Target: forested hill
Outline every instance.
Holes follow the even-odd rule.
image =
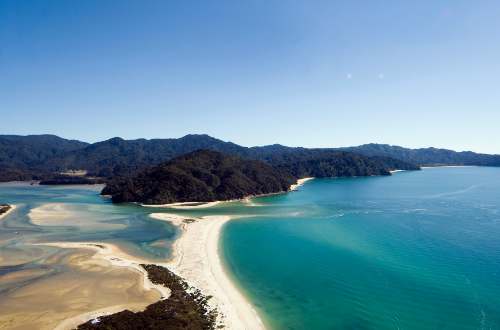
[[[320,178],[333,177],[374,176],[375,175],[390,175],[390,171],[398,169],[403,170],[419,170],[418,166],[390,158],[382,157],[369,157],[347,152],[325,151],[312,154],[299,156],[295,155],[274,159],[273,163],[276,167],[289,173],[297,178],[312,177]]]
[[[301,167],[312,159],[323,159],[322,164],[326,162],[339,162],[342,155],[347,156],[346,151],[370,157],[382,157],[378,159],[387,169],[414,169],[418,165],[471,165],[500,166],[500,156],[480,154],[469,152],[456,152],[449,150],[429,148],[425,149],[410,149],[394,146],[373,144],[346,148],[330,148],[314,149],[273,145],[250,148],[227,142],[205,135],[189,135],[176,139],[147,139],[127,140],[116,138],[91,144],[83,142],[64,139],[50,135],[16,136],[12,135],[0,135],[0,181],[25,180],[45,178],[50,179],[59,172],[70,170],[86,170],[89,176],[107,177],[132,175],[144,169],[181,155],[201,149],[218,151],[226,154],[239,156],[246,159],[262,160],[275,167],[292,161],[296,166],[302,161]]]
[[[429,148],[413,149],[406,148],[384,144],[367,144],[362,146],[343,148],[338,149],[368,156],[383,156],[401,160],[405,162],[412,163],[421,166],[454,165],[466,165],[489,166],[500,166],[500,155],[481,154],[468,151],[462,152],[458,152],[446,149]]]
[[[148,140],[144,139],[130,140],[125,140],[121,138],[114,138],[104,141],[92,144],[85,148],[67,153],[62,157],[55,158],[47,165],[58,170],[62,170],[70,168],[75,169],[85,169],[93,175],[101,177],[111,177],[117,175],[123,176],[132,174],[143,168],[155,165],[181,155],[198,150],[203,149],[218,151],[230,154],[240,155],[246,148],[237,145],[229,142],[225,142],[211,137],[207,135],[189,135],[176,139],[154,139]]]
[[[89,143],[73,140],[68,140],[52,135],[30,135],[26,136],[10,135],[0,135],[0,181],[28,180],[45,176],[54,170],[46,164],[54,159],[63,157],[68,153],[77,150],[83,150]]]
[[[322,158],[333,157],[337,162],[339,156],[346,155],[332,149],[317,149],[297,148],[275,145],[248,148],[229,142],[222,141],[206,135],[188,135],[178,139],[126,140],[119,138],[114,138],[92,144],[61,139],[56,137],[36,136],[25,137],[19,136],[10,136],[7,144],[0,144],[0,181],[25,180],[45,178],[49,180],[59,172],[70,170],[86,170],[89,176],[94,176],[108,178],[116,176],[130,176],[141,170],[155,165],[178,156],[201,149],[218,151],[226,154],[239,156],[246,159],[262,160],[272,165],[278,165],[291,161],[295,162],[309,160],[313,158]],[[396,164],[391,160],[392,165],[385,168],[393,168],[395,164],[399,169],[411,169],[416,167],[408,164]],[[20,146],[26,153],[13,153]],[[37,137],[41,137],[41,141],[37,141]]]
[[[368,157],[345,152],[322,152],[315,155],[296,155],[276,160],[274,166],[259,160],[250,160],[235,156],[231,156],[214,151],[200,150],[173,159],[131,177],[116,177],[109,182],[102,193],[106,195],[111,195],[113,202],[138,202],[146,204],[162,204],[193,201],[202,202],[221,200],[239,199],[250,195],[259,195],[286,191],[297,179],[309,176],[320,177],[341,177],[383,175],[390,175],[387,159]],[[396,160],[394,166],[409,166]]]
[[[203,202],[238,199],[251,195],[259,195],[287,191],[291,184],[295,183],[295,178],[288,173],[275,168],[263,162],[255,160],[245,160],[235,156],[229,156],[215,151],[201,150],[179,157],[144,171],[133,177],[123,178],[116,178],[109,182],[101,194],[111,195],[113,202],[138,202],[146,204],[161,204],[192,201]]]

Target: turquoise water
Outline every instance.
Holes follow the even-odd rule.
[[[198,216],[213,214],[228,214],[242,217],[226,224],[222,232],[221,247],[222,255],[230,274],[247,295],[271,329],[500,329],[500,168],[437,168],[414,172],[402,172],[389,177],[314,180],[307,183],[297,192],[254,199],[249,203],[225,203],[211,208],[175,212]],[[163,211],[130,205],[115,205],[98,195],[98,188],[78,187],[49,187],[3,184],[0,188],[0,201],[18,205],[17,209],[0,223],[0,275],[25,269],[44,268],[44,277],[68,270],[63,266],[45,262],[55,253],[53,248],[34,247],[32,243],[51,241],[102,241],[118,244],[132,254],[153,260],[163,260],[170,255],[172,242],[178,237],[178,230],[168,223],[151,219],[149,213]],[[62,203],[72,214],[65,225],[34,225],[27,216],[30,211],[48,203]],[[0,282],[0,301],[27,281],[23,282]],[[33,277],[30,282],[40,281],[40,277]]]
[[[500,329],[500,168],[437,168],[414,172],[402,172],[389,177],[314,180],[307,183],[296,193],[256,199],[253,213],[258,216],[229,222],[223,231],[222,244],[224,257],[233,277],[248,295],[272,329]]]
[[[39,255],[33,255],[29,250],[34,250],[33,243],[57,241],[100,241],[118,244],[132,254],[154,260],[163,260],[170,255],[172,243],[178,235],[178,229],[166,222],[157,221],[149,217],[149,210],[135,205],[114,205],[109,200],[98,195],[101,187],[76,186],[72,187],[33,186],[26,184],[0,184],[0,203],[9,203],[17,206],[13,213],[6,218],[0,221],[0,261],[4,259],[19,259],[15,264],[22,262],[26,263],[41,262],[50,255],[50,251],[44,251]],[[57,225],[39,226],[30,222],[29,212],[41,206],[54,203],[63,205],[70,212],[75,214],[68,217],[68,225]],[[2,267],[12,266],[5,262],[0,262],[0,272]],[[40,247],[36,247],[37,253]],[[73,217],[77,222],[72,221]]]
[[[170,256],[172,243],[178,236],[177,228],[168,223],[150,218],[147,209],[134,205],[114,205],[107,199],[99,196],[100,187],[77,186],[73,187],[62,187],[32,186],[25,184],[0,184],[0,203],[16,204],[16,209],[6,217],[0,220],[0,329],[52,329],[65,318],[74,316],[119,303],[134,309],[140,308],[154,301],[154,294],[143,292],[139,280],[129,270],[109,269],[104,262],[90,261],[91,252],[60,248],[37,244],[46,242],[77,241],[105,242],[116,244],[132,255],[153,261],[164,260]]]

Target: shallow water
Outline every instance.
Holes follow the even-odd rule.
[[[139,310],[159,299],[159,293],[144,290],[142,276],[136,272],[111,266],[106,262],[90,258],[95,252],[36,245],[40,243],[58,241],[97,241],[117,244],[132,255],[152,260],[163,260],[170,255],[172,243],[178,234],[177,229],[168,223],[153,220],[148,215],[148,210],[134,205],[115,206],[107,199],[99,196],[100,187],[85,186],[65,187],[31,186],[27,184],[0,184],[0,203],[16,204],[16,209],[6,217],[0,220],[0,329],[52,329],[64,319],[111,306],[124,306],[117,308]]]
[[[119,244],[132,254],[152,259],[163,259],[169,256],[172,241],[177,237],[178,232],[176,228],[168,223],[154,220],[149,217],[150,209],[132,205],[120,205],[112,204],[109,199],[99,196],[100,186],[75,186],[71,187],[55,186],[32,186],[23,183],[17,184],[0,184],[0,202],[17,205],[16,210],[5,219],[0,222],[0,242],[2,242],[2,257],[8,248],[17,249],[31,243],[54,241],[102,241]],[[30,212],[43,211],[40,221],[30,221]]]
[[[31,244],[52,241],[100,241],[117,244],[131,254],[154,261],[169,258],[172,243],[179,233],[170,223],[150,219],[149,212],[168,212],[194,216],[229,214],[240,218],[226,224],[222,232],[221,251],[230,275],[248,296],[271,329],[500,329],[500,168],[437,168],[414,172],[401,172],[389,177],[314,180],[306,183],[298,192],[254,199],[249,202],[223,203],[207,209],[178,210],[140,207],[133,205],[116,205],[98,195],[99,187],[52,187],[0,184],[0,201],[18,205],[16,210],[0,222],[0,305],[9,307],[10,318],[22,317],[15,313],[33,308],[31,316],[70,313],[68,304],[78,307],[75,313],[107,305],[90,305],[89,300],[100,299],[97,283],[107,278],[106,294],[124,302],[150,301],[155,298],[137,288],[138,277],[125,276],[125,271],[111,270],[100,264],[74,263],[89,257],[89,252],[77,252]],[[39,305],[49,290],[59,284],[60,289],[73,288],[75,294],[55,305]],[[30,221],[29,213],[38,210],[45,212],[39,220]],[[3,307],[0,311],[0,326],[6,313]],[[113,286],[113,281],[122,283],[127,289]],[[88,295],[79,300],[82,291]]]
[[[414,172],[402,172],[389,177],[314,180],[307,183],[296,193],[256,199],[257,216],[227,223],[221,241],[226,263],[236,281],[247,293],[272,329],[500,329],[500,168],[466,168],[437,168]]]

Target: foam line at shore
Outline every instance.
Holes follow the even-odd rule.
[[[159,213],[154,213],[150,216],[159,220],[167,221],[182,227],[182,236],[174,242],[173,257],[165,266],[178,275],[182,277],[191,285],[201,290],[204,295],[213,297],[208,301],[211,307],[217,308],[221,318],[220,322],[228,329],[265,329],[264,325],[253,307],[237,288],[227,275],[219,255],[219,238],[222,226],[235,217],[225,216],[208,216],[200,218],[185,218],[175,214]]]

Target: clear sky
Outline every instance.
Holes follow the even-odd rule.
[[[297,0],[199,1],[109,1],[105,0],[61,1],[0,0],[0,134],[23,134],[48,133],[92,142],[116,136],[127,138],[179,137],[189,133],[204,133],[247,146],[277,143],[294,146],[346,146],[374,142],[416,147],[431,146],[496,153],[500,153],[500,0],[349,0],[301,1]]]

